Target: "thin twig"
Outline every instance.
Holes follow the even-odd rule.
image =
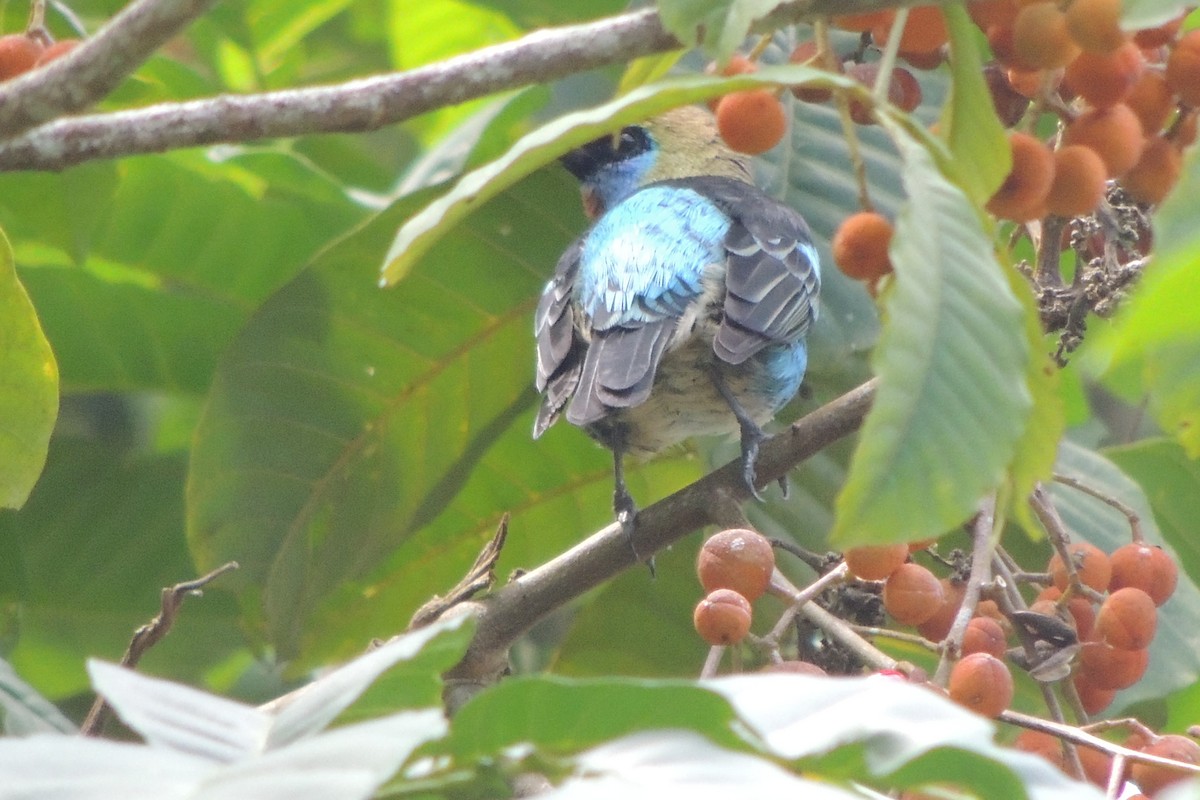
[[[1200,774],[1200,765],[1173,760],[1131,749],[1100,738],[1080,728],[1046,720],[1011,710],[1005,710],[998,716],[999,720],[1017,726],[1046,733],[1082,746],[1086,746],[1113,756],[1121,755],[1128,761],[1138,763],[1156,764],[1195,774]]]
[[[881,637],[916,645],[935,653],[939,652],[941,648],[939,644],[919,635],[896,630],[889,628],[851,624],[851,629],[865,637]]]
[[[166,636],[172,628],[184,599],[189,596],[198,595],[203,588],[219,577],[238,568],[237,562],[229,562],[203,576],[162,589],[160,612],[150,621],[136,630],[120,663],[127,668],[135,668],[143,655]],[[105,700],[98,695],[80,729],[83,736],[96,736],[101,732],[111,710]]]
[[[901,667],[901,663],[884,653],[859,634],[845,621],[814,603],[806,603],[799,612],[832,639],[851,652],[861,661],[876,670],[895,670]]]
[[[1099,592],[1084,584],[1080,580],[1074,559],[1069,551],[1070,535],[1050,496],[1042,484],[1038,484],[1029,497],[1030,506],[1048,534],[1048,539],[1064,565],[1069,584],[1078,593],[1094,602],[1102,602],[1104,598]]]
[[[880,105],[888,102],[892,76],[899,50],[900,41],[909,17],[909,7],[902,5],[896,12],[881,59],[878,63],[878,71],[872,92],[875,103]]]
[[[996,498],[993,493],[982,502],[972,527],[972,556],[970,574],[961,604],[943,644],[942,655],[932,681],[935,685],[943,687],[947,685],[951,668],[959,656],[965,631],[977,607],[982,586],[991,581],[991,563],[995,547],[999,540],[999,531],[995,530],[996,514]]]
[[[1126,517],[1131,528],[1132,539],[1136,544],[1144,541],[1140,520],[1140,515],[1132,507],[1113,496],[1074,477],[1059,473],[1054,473],[1053,480],[1058,483],[1071,487],[1097,499],[1115,509]]]
[[[770,632],[762,640],[765,645],[778,649],[778,643],[789,628],[802,606],[835,584],[845,581],[848,574],[848,568],[844,562],[815,580],[802,590],[797,590],[776,570],[772,578],[771,587],[773,593],[778,593],[776,589],[790,588],[786,593],[786,598],[790,604]]]
[[[711,678],[716,676],[722,658],[727,648],[722,645],[715,645],[710,648],[699,676],[702,679]]]

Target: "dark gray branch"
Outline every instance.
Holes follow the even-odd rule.
[[[505,664],[509,646],[543,616],[638,563],[623,531],[614,523],[553,560],[513,580],[483,602],[476,636],[462,662],[447,677],[450,681],[470,685],[492,682]],[[749,500],[749,494],[742,479],[740,460],[731,463],[638,513],[635,537],[638,551],[645,558],[706,525],[715,523],[723,502]],[[873,400],[877,381],[869,381],[797,421],[787,430],[768,439],[761,448],[757,472],[764,484],[783,476],[796,465],[859,428]]]

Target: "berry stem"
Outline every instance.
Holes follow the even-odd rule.
[[[789,629],[794,619],[804,605],[830,587],[845,581],[849,573],[847,565],[843,562],[833,569],[816,579],[803,590],[797,590],[778,569],[773,572],[769,591],[777,596],[785,598],[790,604],[771,631],[761,641],[764,646],[776,650],[782,637]]]
[[[702,679],[715,677],[724,653],[727,648],[723,645],[714,645],[710,649],[699,676]]]
[[[1070,536],[1062,519],[1042,484],[1038,484],[1028,499],[1032,509],[1046,531],[1052,546],[1063,562],[1068,578],[1069,586],[1073,587],[1078,594],[1095,602],[1102,602],[1104,598],[1099,592],[1083,584],[1080,580],[1074,559],[1068,548],[1070,541]]]
[[[1078,490],[1097,499],[1115,509],[1126,517],[1130,526],[1133,543],[1140,543],[1144,541],[1139,515],[1131,506],[1093,486],[1087,484],[1074,477],[1059,473],[1054,473],[1053,481]]]
[[[858,189],[860,207],[865,211],[873,211],[866,175],[866,167],[861,152],[859,142],[852,117],[850,99],[845,89],[835,89],[834,96],[848,152]],[[832,55],[833,51],[829,38],[829,29],[825,20],[818,20],[814,26],[814,34],[817,39],[819,52]],[[832,60],[827,54],[826,59]]]
[[[879,64],[879,68],[872,91],[875,104],[880,105],[888,102],[889,90],[903,32],[909,16],[909,7],[905,6],[897,9],[891,30]]]
[[[992,557],[999,540],[1002,526],[997,524],[1000,519],[996,513],[996,497],[994,493],[984,499],[973,522],[972,531],[973,546],[970,572],[962,602],[950,630],[943,643],[942,655],[932,681],[936,686],[947,687],[951,669],[961,652],[963,638],[968,624],[975,613],[983,585],[990,582]]]

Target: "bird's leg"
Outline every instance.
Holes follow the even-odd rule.
[[[756,464],[760,443],[767,437],[762,429],[749,415],[729,388],[718,368],[714,366],[711,375],[715,388],[727,404],[737,420],[740,428],[743,479],[751,494],[759,501],[764,500],[756,485]]]
[[[634,539],[636,528],[637,509],[636,504],[628,490],[624,479],[623,458],[623,447],[616,445],[613,449],[614,480],[613,507],[616,518],[621,527],[629,549],[637,561],[642,561],[642,556],[638,553]],[[650,557],[646,562],[651,573],[651,577],[655,577],[655,565],[654,558]]]

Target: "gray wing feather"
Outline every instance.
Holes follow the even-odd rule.
[[[727,259],[725,317],[714,339],[714,350],[720,359],[733,364],[741,363],[768,345],[784,342],[794,342],[805,335],[817,315],[817,295],[819,291],[819,273],[806,224],[795,212],[763,195],[741,206],[726,239]]]
[[[612,409],[634,407],[645,401],[650,394],[658,365],[674,330],[676,319],[667,319],[648,323],[634,328],[614,328],[595,335],[587,350],[574,399],[567,412],[567,421],[583,427],[602,418]]]
[[[575,393],[579,384],[586,344],[581,341],[573,324],[570,303],[582,242],[577,240],[564,253],[557,264],[554,276],[544,290],[535,313],[535,333],[537,344],[537,364],[535,382],[537,390],[544,395],[534,427],[533,436],[537,439],[557,420],[566,404]]]

